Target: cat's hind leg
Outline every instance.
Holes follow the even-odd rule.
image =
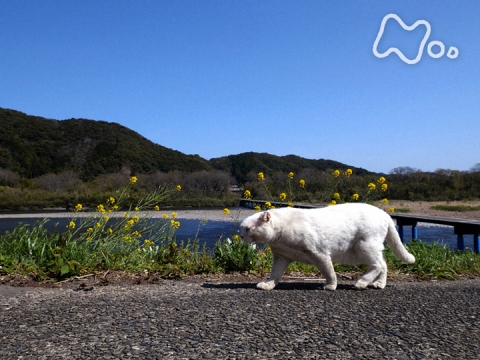
[[[280,281],[286,269],[291,262],[291,260],[280,255],[273,253],[273,262],[270,277],[268,281],[258,283],[257,286],[258,289],[267,290],[272,290]]]
[[[386,285],[387,270],[387,266],[385,261],[381,255],[368,264],[368,269],[360,278],[356,283],[355,286],[356,289],[364,289],[370,284],[376,288],[383,289]]]
[[[385,261],[383,261],[384,265],[381,272],[373,282],[372,285],[375,288],[380,289],[384,289],[386,285],[387,275],[387,266]]]

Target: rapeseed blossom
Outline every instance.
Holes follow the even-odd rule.
[[[369,190],[374,190],[376,189],[376,185],[373,183],[369,183],[368,186]]]
[[[304,188],[306,183],[304,179],[300,179],[302,180],[299,180],[299,184],[300,188]]]
[[[381,186],[381,190],[384,191],[386,191],[388,189],[388,185],[385,183],[384,182]]]
[[[230,210],[228,208],[224,208],[223,210],[223,214],[226,216],[228,216],[230,214]]]
[[[137,181],[138,180],[136,176],[132,176],[130,179],[130,183],[133,184],[135,184]]]
[[[340,171],[338,170],[335,170],[332,174],[336,179],[339,175],[340,177]]]
[[[157,204],[154,208],[155,211],[159,211],[160,209],[160,208]]]
[[[263,172],[259,172],[257,176],[257,178],[259,181],[263,181],[265,180],[264,175],[264,173]]]
[[[383,177],[381,177],[376,181],[380,184],[386,183],[384,182],[386,181],[385,177],[381,176]]]
[[[81,211],[83,207],[80,203],[75,206],[75,211]]]
[[[182,188],[181,185],[177,185],[176,187],[177,191],[181,191]]]
[[[356,193],[352,195],[351,198],[352,200],[357,201],[359,198],[359,194]]]
[[[70,229],[75,229],[75,225],[76,226],[74,222],[72,221],[71,220],[68,226]]]
[[[255,212],[260,212],[261,210],[260,206],[256,205],[254,208]]]
[[[285,201],[287,196],[286,193],[285,194],[284,192],[280,194],[279,197],[281,201]]]
[[[288,177],[288,178],[293,180],[294,176],[294,173],[293,172],[289,172]]]
[[[345,170],[344,174],[346,177],[350,177],[351,176],[353,172],[352,169],[349,169]]]
[[[245,190],[243,195],[245,199],[250,199],[251,197],[251,192],[249,190]]]
[[[335,198],[336,199],[340,199],[340,194],[336,192],[333,194],[334,199]]]

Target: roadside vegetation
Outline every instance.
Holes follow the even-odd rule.
[[[74,205],[71,219],[66,228],[50,232],[44,227],[48,219],[40,221],[34,226],[22,225],[0,237],[0,275],[10,274],[27,275],[36,280],[52,279],[56,281],[106,271],[148,272],[156,273],[165,278],[181,278],[186,275],[240,272],[263,274],[270,271],[272,263],[272,255],[268,247],[245,244],[233,230],[229,237],[216,243],[213,249],[208,249],[194,236],[188,239],[176,239],[175,232],[181,225],[174,212],[164,213],[159,206],[183,195],[184,184],[157,186],[148,192],[139,190],[147,185],[142,178],[123,176],[125,184],[115,189],[109,189],[108,196],[104,196],[85,214],[85,205],[79,202]],[[381,177],[368,183],[365,189],[347,187],[353,172],[349,169],[344,171],[334,170],[322,185],[323,191],[317,193],[310,190],[310,184],[303,178],[297,179],[292,171],[284,179],[283,188],[273,190],[264,173],[258,173],[256,183],[242,195],[252,199],[254,193],[265,195],[285,206],[291,206],[298,198],[310,202],[333,206],[342,202],[362,201],[376,204],[388,211],[392,211],[385,196],[389,187],[386,179]],[[408,250],[418,259],[414,264],[403,264],[394,257],[388,248],[385,252],[390,274],[409,274],[419,279],[457,279],[460,275],[480,276],[480,254],[456,251],[436,244],[427,245],[418,240],[408,243]],[[288,268],[286,272],[317,273],[316,267],[295,263]],[[335,265],[337,272],[359,273],[364,271],[365,267]],[[238,216],[226,207],[223,212],[235,226],[239,223]],[[124,209],[123,217],[111,219],[111,213]],[[153,221],[147,214],[155,211],[163,213]],[[261,204],[265,208],[273,208],[272,204]]]

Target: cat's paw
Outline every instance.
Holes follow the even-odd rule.
[[[386,283],[379,281],[377,281],[373,283],[372,286],[377,289],[384,289],[386,285]]]
[[[367,288],[368,284],[368,283],[362,280],[358,280],[355,285],[355,288],[358,290],[363,290]]]
[[[336,290],[336,288],[337,286],[333,284],[324,284],[323,287],[324,290],[328,290],[332,291]]]
[[[275,283],[273,281],[271,282],[261,282],[257,284],[257,289],[266,290],[271,290],[275,287]]]

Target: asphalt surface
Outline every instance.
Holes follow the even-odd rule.
[[[256,290],[253,283],[221,283],[215,282],[191,283],[170,281],[156,285],[89,287],[82,289],[43,289],[0,287],[0,359],[128,359],[132,358],[151,359],[268,359],[480,359],[480,279],[451,282],[390,282],[384,290],[355,291],[352,283],[341,283],[335,292],[322,290],[319,283],[283,283],[275,290],[268,292]]]

